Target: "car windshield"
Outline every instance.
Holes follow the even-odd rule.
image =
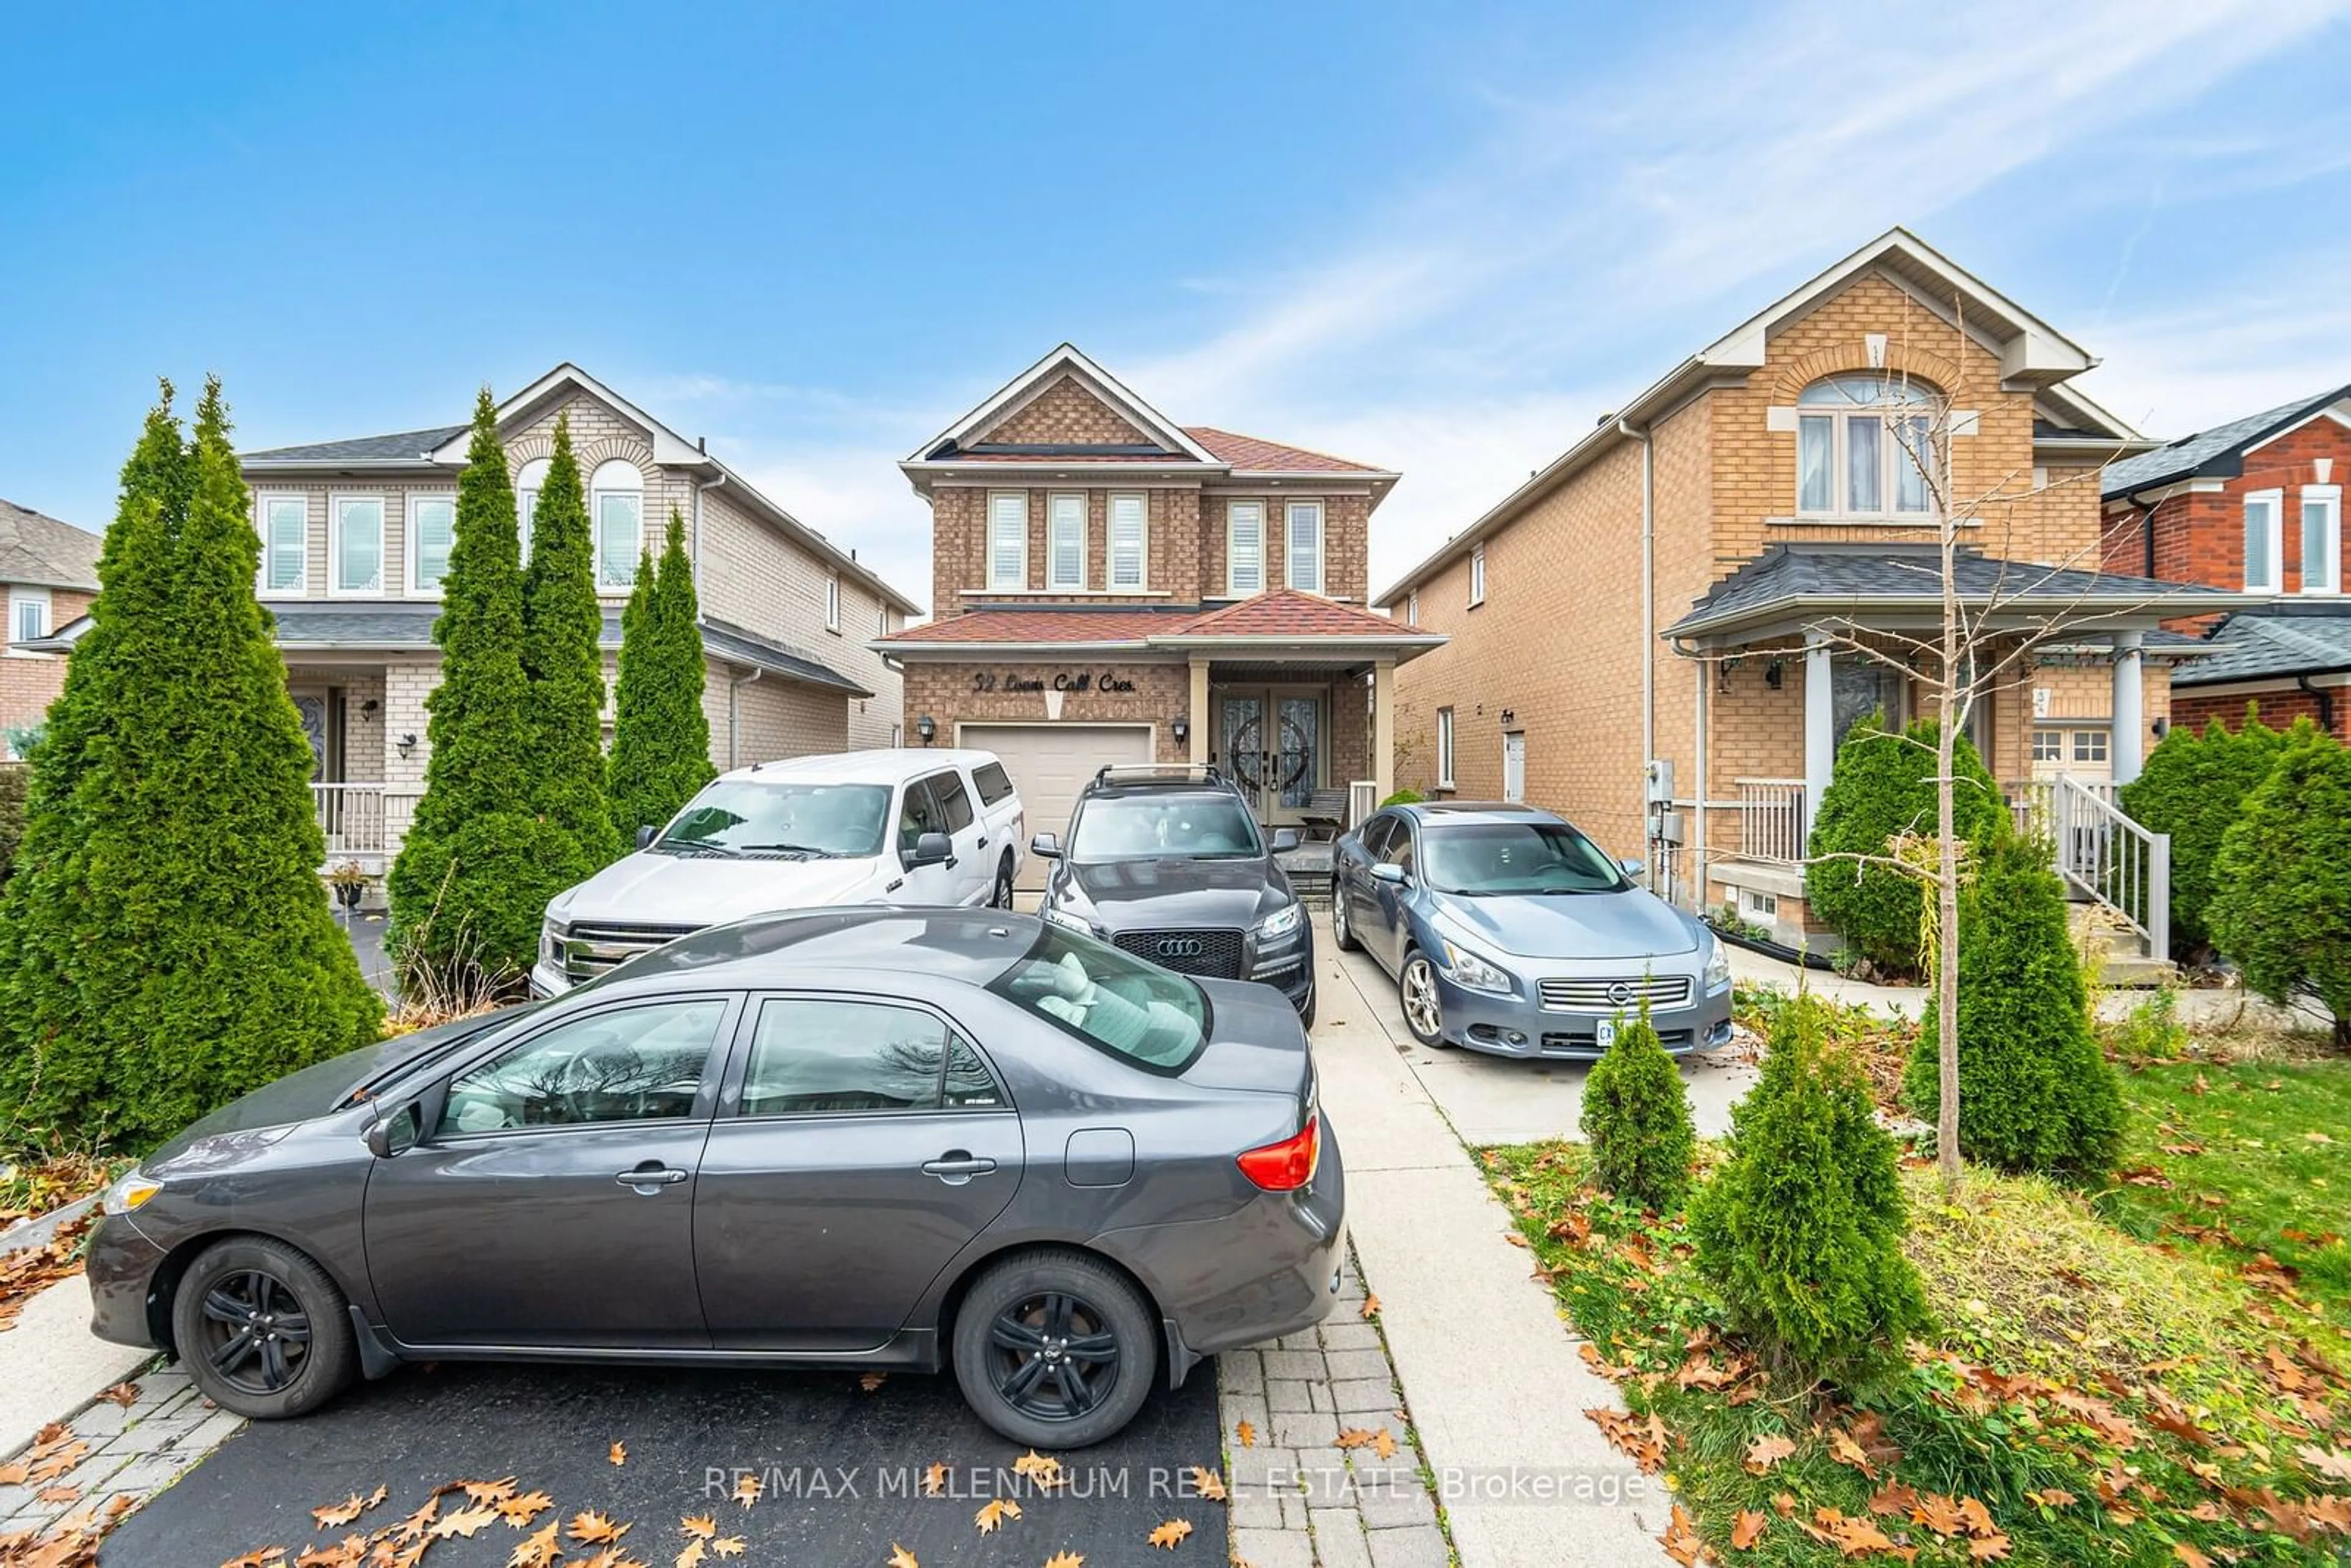
[[[1163,1076],[1182,1072],[1204,1050],[1210,1022],[1207,994],[1194,982],[1092,938],[1054,925],[1044,925],[1029,950],[987,988],[1092,1046]]]
[[[881,853],[890,790],[878,784],[723,780],[705,787],[667,827],[653,847],[660,852],[868,857]]]
[[[1531,820],[1453,825],[1424,829],[1419,846],[1420,870],[1428,885],[1437,892],[1472,895],[1534,895],[1613,893],[1629,885],[1617,864],[1581,832],[1563,823]]]
[[[1082,804],[1072,830],[1071,860],[1090,863],[1167,858],[1241,859],[1256,857],[1262,852],[1256,822],[1238,796],[1220,791],[1100,796]]]

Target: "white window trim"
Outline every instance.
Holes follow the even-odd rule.
[[[1405,622],[1407,625],[1416,626],[1419,622],[1419,594],[1416,588],[1408,593],[1405,611]]]
[[[1105,527],[1103,587],[1105,593],[1138,594],[1150,592],[1149,564],[1151,526],[1148,492],[1112,492],[1105,496]],[[1140,531],[1137,541],[1136,582],[1122,585],[1116,580],[1119,552],[1115,534],[1115,517],[1122,501],[1134,501],[1139,513]]]
[[[1457,788],[1455,777],[1456,727],[1456,712],[1451,706],[1437,709],[1436,759],[1437,775],[1437,789],[1450,789]]]
[[[2334,526],[2329,547],[2329,575],[2323,583],[2313,585],[2307,548],[2302,549],[2301,593],[2331,596],[2341,593],[2343,531],[2342,514],[2342,486],[2330,484],[2305,486],[2301,488],[2296,523],[2299,542],[2307,547],[2307,528],[2301,512],[2315,501],[2325,503],[2332,507]]]
[[[1235,498],[1228,501],[1226,510],[1226,534],[1227,596],[1234,598],[1249,597],[1267,591],[1267,502],[1259,498]],[[1257,519],[1256,574],[1257,581],[1255,588],[1245,588],[1236,579],[1234,567],[1237,552],[1235,528],[1236,513],[1244,509],[1254,510]]]
[[[1469,561],[1469,583],[1468,608],[1476,608],[1481,605],[1486,600],[1487,574],[1485,546],[1480,543],[1473,546]]]
[[[1328,598],[1327,553],[1328,529],[1327,508],[1321,499],[1290,498],[1283,504],[1284,539],[1282,551],[1285,586]],[[1313,588],[1301,588],[1295,580],[1294,565],[1296,559],[1292,532],[1292,513],[1295,509],[1311,507],[1315,517],[1315,546],[1313,554],[1316,582]]]
[[[551,458],[535,458],[526,462],[517,469],[515,487],[518,538],[518,560],[526,568],[529,562],[535,528],[535,514],[543,491],[546,474],[551,466]],[[522,482],[527,478],[538,481],[528,485]]]
[[[1029,496],[1027,491],[991,491],[986,492],[983,524],[984,580],[989,591],[1022,591],[1027,590],[1029,579]],[[1019,500],[1020,525],[1019,532],[1019,568],[1017,576],[1012,581],[1003,580],[998,576],[996,538],[997,512],[999,499]]]
[[[1926,418],[1929,447],[1940,445],[1944,450],[1932,454],[1943,473],[1935,476],[1948,489],[1948,439],[1938,443],[1931,405],[1833,403],[1804,404],[1800,401],[1795,409],[1794,517],[1800,521],[1834,523],[1845,522],[1910,527],[1931,526],[1938,523],[1937,483],[1927,486],[1927,507],[1922,510],[1899,510],[1892,506],[1901,476],[1913,462],[1896,428],[1904,419]],[[1881,508],[1873,512],[1849,509],[1848,434],[1850,420],[1875,417],[1882,430],[1880,457]],[[1802,421],[1808,417],[1825,417],[1831,421],[1832,437],[1829,476],[1832,505],[1828,509],[1806,508],[1802,504]],[[1957,433],[1955,417],[1952,430],[1942,433],[1945,436]]]
[[[371,493],[336,493],[329,496],[328,559],[325,567],[327,597],[358,599],[382,598],[387,592],[388,539],[390,507],[386,496]],[[355,502],[373,503],[378,510],[377,581],[371,588],[343,588],[340,569],[345,504]]]
[[[406,495],[403,511],[403,596],[411,599],[439,600],[444,596],[441,585],[421,586],[418,561],[420,532],[415,522],[419,503],[439,501],[449,504],[452,516],[451,541],[454,554],[455,496],[455,492],[413,492]]]
[[[2250,534],[2252,510],[2258,504],[2266,504],[2269,509],[2268,554],[2272,574],[2268,580],[2258,583],[2252,580],[2250,559],[2245,562],[2245,579],[2243,591],[2250,593],[2283,593],[2283,490],[2273,488],[2248,492],[2243,496],[2244,528]]]
[[[1048,497],[1047,561],[1047,591],[1083,593],[1087,580],[1087,548],[1090,521],[1088,497],[1083,492],[1050,492]],[[1077,528],[1076,549],[1076,579],[1073,583],[1058,577],[1059,544],[1056,535],[1062,508],[1071,502],[1075,504]]]
[[[256,595],[263,598],[287,593],[308,596],[308,496],[301,492],[263,492],[256,495],[256,527],[261,544],[261,557],[256,580]],[[270,525],[270,511],[274,503],[291,502],[302,509],[302,522],[296,551],[300,566],[295,584],[288,590],[271,587],[271,563],[273,546]]]
[[[42,610],[42,626],[38,636],[45,638],[54,631],[54,602],[51,590],[45,585],[10,585],[5,593],[7,618],[5,630],[5,644],[13,652],[18,643],[18,606],[25,604],[37,604]]]
[[[608,497],[629,495],[637,498],[636,545],[629,565],[632,573],[642,569],[647,547],[646,493],[641,483],[635,487],[592,486],[592,475],[588,501],[592,565],[599,596],[628,596],[634,591],[635,581],[615,582],[606,579],[601,521],[602,500]]]
[[[839,571],[829,572],[826,583],[826,630],[838,635],[841,632],[841,586]]]

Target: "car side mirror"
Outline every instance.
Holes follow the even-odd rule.
[[[365,1141],[371,1153],[378,1158],[393,1157],[416,1145],[421,1137],[422,1112],[417,1103],[410,1102],[375,1121],[366,1129]]]
[[[636,832],[635,841],[637,849],[641,851],[648,848],[654,842],[659,833],[658,826],[653,824],[640,825]]]
[[[1400,885],[1407,882],[1408,878],[1402,866],[1392,862],[1383,862],[1374,864],[1371,869],[1374,879],[1381,882]]]
[[[1062,852],[1056,834],[1050,832],[1041,832],[1033,837],[1030,843],[1030,852],[1042,859],[1058,861],[1062,858]]]
[[[1617,862],[1620,868],[1627,878],[1637,879],[1644,875],[1646,868],[1645,860],[1635,857],[1620,859]]]
[[[919,834],[914,848],[903,860],[906,869],[914,869],[945,862],[953,856],[951,839],[945,833],[931,831]]]
[[[1299,849],[1303,841],[1301,833],[1294,827],[1277,828],[1272,836],[1271,848],[1273,853],[1281,853]]]

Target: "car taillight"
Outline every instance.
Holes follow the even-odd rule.
[[[1296,1190],[1311,1180],[1319,1161],[1320,1133],[1318,1114],[1309,1118],[1303,1129],[1290,1138],[1241,1153],[1236,1160],[1244,1175],[1263,1190],[1277,1192]]]

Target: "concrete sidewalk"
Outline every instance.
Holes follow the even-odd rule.
[[[1345,1154],[1350,1229],[1419,1442],[1433,1473],[1462,1568],[1667,1564],[1659,1538],[1668,1523],[1670,1499],[1662,1483],[1608,1445],[1584,1410],[1623,1406],[1613,1386],[1587,1369],[1549,1291],[1531,1279],[1530,1253],[1506,1240],[1511,1217],[1489,1192],[1479,1167],[1405,1060],[1412,1046],[1384,974],[1364,957],[1337,954],[1319,916],[1321,985],[1315,1036],[1322,1099]]]

